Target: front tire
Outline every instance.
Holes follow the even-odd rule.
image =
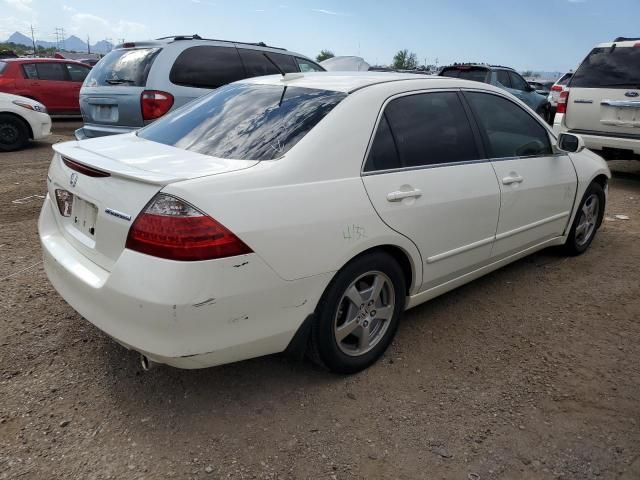
[[[393,257],[383,252],[373,252],[358,257],[345,266],[336,276],[326,290],[318,305],[311,331],[310,352],[312,360],[336,373],[349,374],[358,372],[372,365],[386,350],[396,333],[400,316],[404,310],[406,294],[406,285],[403,271]]]
[[[580,204],[577,212],[564,248],[566,253],[573,256],[582,254],[589,248],[602,221],[604,214],[606,198],[602,187],[596,183],[592,183],[587,189]]]
[[[29,132],[28,128],[23,120],[15,116],[6,114],[0,114],[0,151],[6,152],[13,151],[23,148],[29,142]]]

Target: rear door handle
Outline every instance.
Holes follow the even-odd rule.
[[[522,183],[524,179],[521,176],[517,175],[512,175],[505,177],[501,180],[504,185],[510,185],[516,183]]]
[[[396,191],[392,192],[387,195],[387,200],[390,202],[397,202],[403,199],[408,198],[417,198],[423,195],[421,189],[415,189],[408,191]]]

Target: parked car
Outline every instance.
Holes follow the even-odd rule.
[[[184,368],[201,368],[283,351],[307,351],[311,358],[335,372],[352,373],[371,365],[389,346],[403,311],[543,248],[562,245],[568,254],[582,254],[590,245],[603,216],[610,172],[602,158],[584,149],[581,138],[565,133],[557,141],[549,126],[527,106],[502,89],[486,84],[433,76],[365,72],[342,74],[332,72],[258,77],[227,85],[132,134],[57,144],[49,172],[48,193],[38,222],[45,269],[54,287],[74,309],[121,344],[140,352],[145,369],[154,361]]]
[[[81,139],[130,132],[150,123],[176,108],[219,87],[243,78],[279,73],[279,69],[287,73],[294,72],[325,71],[320,65],[306,57],[280,48],[270,47],[262,43],[246,43],[203,39],[196,35],[170,37],[145,42],[125,43],[116,47],[95,66],[83,85],[80,96],[80,102],[85,125],[76,132],[76,138]]]
[[[567,90],[561,92],[554,124],[554,131],[559,132],[569,132],[581,135],[587,147],[598,152],[607,159],[640,159],[640,135],[638,131],[640,124],[640,38],[629,38],[619,37],[613,42],[599,44],[591,51],[576,71],[570,81]]]
[[[553,82],[549,82],[534,80],[529,80],[527,83],[533,88],[535,89],[536,93],[544,96],[548,96],[551,91],[551,87],[553,86]]]
[[[460,64],[451,66],[444,67],[438,75],[476,81],[498,86],[506,90],[515,96],[526,104],[542,117],[547,123],[551,123],[551,109],[550,104],[546,96],[538,94],[534,88],[529,85],[525,79],[512,68],[500,66],[480,64]]]
[[[49,58],[18,58],[0,60],[0,92],[8,93],[33,99],[44,105],[51,115],[79,115],[79,94],[82,83],[90,70],[88,66],[82,63],[70,60],[64,60]]]
[[[548,98],[554,113],[561,93],[566,87],[573,75],[573,72],[568,72],[563,75],[552,85],[550,94]]]
[[[0,93],[0,151],[4,152],[17,150],[23,148],[30,140],[39,140],[45,138],[50,135],[51,124],[51,120],[44,105],[36,101],[31,99],[10,94]]]

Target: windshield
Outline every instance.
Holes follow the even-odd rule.
[[[598,88],[640,88],[640,48],[630,47],[614,47],[594,48],[574,74],[569,87]]]
[[[84,85],[90,87],[112,85],[145,86],[148,74],[152,64],[160,49],[158,48],[139,48],[137,49],[120,49],[111,51],[95,65],[85,80]]]
[[[268,160],[281,157],[301,139],[345,97],[345,93],[298,87],[246,84],[239,83],[225,86],[177,110],[138,132],[141,138],[220,158],[248,160]]]
[[[441,75],[444,76],[469,80],[482,82],[486,82],[488,70],[483,68],[472,68],[467,67],[463,68],[454,68],[446,69],[442,71]]]

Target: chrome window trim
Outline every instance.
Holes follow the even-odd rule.
[[[549,158],[566,156],[568,153],[557,151],[557,138],[549,125],[537,118],[507,95],[500,92],[478,88],[457,88],[448,88],[420,89],[402,92],[394,94],[386,98],[381,107],[368,143],[362,163],[360,173],[362,177],[383,174],[397,173],[411,171],[481,163],[506,161],[520,159]],[[550,144],[554,153],[547,155],[515,156],[507,157],[483,158],[475,160],[471,160],[455,162],[437,163],[432,164],[408,167],[403,167],[392,169],[369,171],[364,170],[379,124],[385,109],[390,102],[401,97],[426,93],[467,92],[467,91],[494,95],[506,99],[525,112],[540,125],[544,127],[549,135]]]

